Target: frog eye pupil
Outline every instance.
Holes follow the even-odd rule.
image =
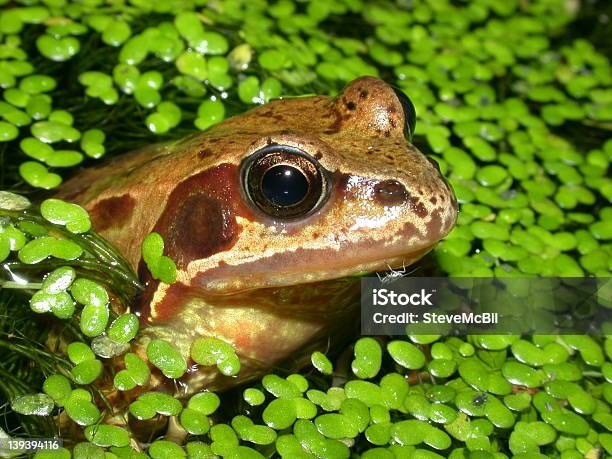
[[[303,173],[298,169],[289,165],[274,166],[264,173],[261,184],[263,194],[273,203],[278,206],[290,206],[295,205],[304,199],[308,192],[309,185],[307,180]]]
[[[272,144],[257,151],[244,160],[241,167],[242,188],[248,203],[258,211],[276,219],[295,219],[307,215],[320,207],[327,198],[329,187],[329,173],[313,158],[297,148],[284,145]]]

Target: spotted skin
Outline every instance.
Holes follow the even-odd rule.
[[[354,319],[360,283],[349,275],[406,266],[419,259],[453,228],[458,210],[453,192],[436,167],[404,137],[404,113],[399,99],[388,85],[377,78],[363,77],[351,82],[337,97],[322,96],[273,101],[178,142],[145,148],[84,172],[65,184],[59,195],[85,206],[92,214],[93,226],[120,249],[146,284],[146,291],[132,307],[140,316],[143,327],[134,349],[144,357],[147,341],[158,337],[172,342],[188,360],[191,341],[200,336],[215,336],[233,344],[244,365],[238,377],[228,380],[211,369],[199,368],[182,379],[189,394],[203,387],[221,389],[257,376],[290,357],[294,357],[332,335],[340,335]],[[285,222],[264,214],[250,203],[241,187],[240,166],[243,160],[262,148],[274,144],[296,147],[315,159],[331,176],[330,195],[317,211],[305,217]],[[167,252],[178,265],[177,282],[171,286],[153,280],[142,263],[139,245],[150,231],[158,231],[166,242]]]

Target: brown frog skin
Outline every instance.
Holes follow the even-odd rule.
[[[354,274],[405,267],[419,259],[454,227],[457,211],[455,196],[437,168],[404,137],[405,117],[403,104],[390,86],[377,78],[363,77],[353,81],[336,97],[321,96],[273,101],[175,143],[141,149],[84,172],[67,182],[58,196],[82,205],[90,212],[94,228],[121,250],[146,285],[144,294],[132,308],[141,318],[141,331],[132,349],[146,359],[146,343],[158,337],[176,345],[191,367],[176,387],[185,395],[206,388],[218,390],[256,377],[288,359],[297,362],[306,350],[340,335],[356,322],[360,280]],[[261,185],[255,170],[262,160],[261,170],[266,170],[265,157],[273,158],[271,164],[287,164],[319,173],[320,190],[312,174],[310,199],[318,198],[302,212],[288,219],[280,206],[269,208],[255,203]],[[232,344],[243,364],[238,377],[222,377],[215,368],[193,365],[189,358],[190,344],[199,336],[214,336]],[[163,235],[166,253],[177,263],[178,277],[171,286],[152,279],[140,257],[141,241],[153,230]],[[250,163],[249,173],[255,174],[252,189],[245,171]],[[163,379],[157,374],[150,385],[159,387]]]

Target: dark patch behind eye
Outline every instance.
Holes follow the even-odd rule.
[[[235,243],[241,231],[241,227],[236,221],[236,215],[246,216],[245,211],[240,204],[238,171],[236,165],[222,164],[214,168],[194,175],[177,185],[170,195],[165,209],[153,229],[162,235],[166,244],[166,252],[176,262],[179,269],[185,269],[189,262],[208,257],[218,252],[229,250]]]
[[[103,231],[112,227],[121,227],[128,222],[132,215],[136,202],[134,198],[128,194],[104,199],[100,201],[90,210],[90,214],[94,228],[98,231]]]

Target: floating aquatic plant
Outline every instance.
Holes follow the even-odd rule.
[[[457,227],[433,254],[440,270],[453,276],[582,275],[610,276],[612,183],[608,172],[612,149],[612,77],[608,57],[584,35],[584,20],[597,34],[605,14],[590,10],[608,7],[562,1],[366,2],[357,0],[178,2],[14,2],[0,12],[0,156],[0,186],[24,193],[57,188],[75,169],[155,141],[175,139],[270,99],[316,93],[335,94],[346,82],[365,73],[383,77],[407,93],[416,105],[418,120],[414,142],[434,157],[452,184],[462,207]],[[411,336],[392,340],[361,338],[353,344],[353,360],[346,366],[321,353],[312,354],[312,372],[269,375],[242,391],[237,409],[220,409],[226,396],[203,392],[182,402],[166,394],[144,393],[127,407],[130,415],[140,419],[174,416],[189,435],[182,445],[159,437],[148,446],[149,457],[322,457],[336,458],[451,457],[595,457],[611,453],[612,341],[584,336],[471,336],[463,338]],[[147,457],[133,450],[129,429],[99,422],[113,409],[95,387],[109,358],[121,359],[125,367],[112,376],[119,392],[146,385],[151,375],[148,365],[128,348],[139,327],[134,315],[113,313],[109,300],[112,294],[126,305],[140,287],[130,268],[107,243],[90,231],[88,215],[77,206],[53,199],[32,208],[22,195],[0,194],[0,304],[1,392],[18,416],[7,414],[8,425],[21,425],[14,435],[52,435],[55,427],[48,416],[63,413],[81,428],[81,442],[70,446],[73,457]],[[190,353],[196,364],[215,366],[226,375],[236,372],[237,359],[228,343],[207,340],[195,342]],[[187,365],[168,342],[152,342],[147,356],[170,380],[184,373]],[[151,275],[171,283],[176,272],[156,236],[151,236],[143,250]],[[55,317],[67,348],[52,353],[41,343],[56,344],[61,341],[35,322],[39,317]],[[36,457],[71,457],[68,448]]]

